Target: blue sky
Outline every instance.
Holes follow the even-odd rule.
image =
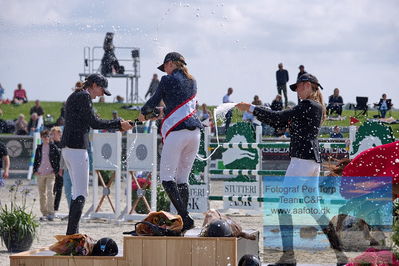
[[[228,87],[234,87],[234,93],[231,98],[235,101],[251,101],[255,93],[265,102],[270,102],[276,96],[275,73],[278,63],[282,62],[290,74],[290,83],[295,81],[299,65],[303,64],[308,72],[315,74],[325,89],[323,93],[326,100],[335,88],[339,88],[345,102],[354,102],[356,96],[369,96],[369,103],[377,102],[383,92],[393,99],[394,107],[399,108],[399,0],[347,0],[335,1],[303,0],[203,1],[187,1],[177,2],[156,0],[152,1],[100,1],[0,0],[1,9],[0,18],[0,82],[6,90],[6,96],[11,97],[17,83],[21,82],[27,90],[29,98],[50,101],[64,101],[71,92],[71,88],[83,70],[83,46],[101,46],[106,32],[115,32],[114,45],[139,47],[141,52],[141,77],[139,81],[140,97],[144,96],[153,73],[163,74],[156,69],[168,51],[178,51],[185,56],[190,72],[196,77],[198,85],[198,101],[214,105],[219,104]],[[126,96],[124,82],[110,80],[110,88],[114,95]],[[296,100],[295,93],[289,92],[289,99]],[[107,101],[112,101],[112,97],[108,97]]]

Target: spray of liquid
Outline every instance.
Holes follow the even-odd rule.
[[[226,114],[233,108],[238,104],[236,103],[225,103],[218,106],[218,107],[214,109],[214,113],[213,113],[215,124],[215,129],[217,144],[217,146],[209,156],[205,158],[203,158],[198,154],[196,155],[197,159],[202,160],[200,161],[205,161],[211,158],[211,157],[221,146],[220,144],[218,130],[217,121],[221,120],[224,121],[226,120]]]
[[[129,149],[127,150],[127,154],[126,158],[122,161],[122,164],[126,164],[131,155],[133,150],[135,146],[136,141],[138,137],[137,122],[136,120],[134,123],[134,128],[136,129],[135,133],[135,137],[133,141],[130,145]],[[106,159],[106,163],[107,163],[111,165],[116,168],[120,167],[119,166],[113,163],[108,159]]]

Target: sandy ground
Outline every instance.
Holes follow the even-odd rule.
[[[130,231],[134,229],[134,221],[116,223],[111,221],[101,220],[89,220],[81,223],[80,228],[80,233],[85,233],[95,239],[106,237],[111,237],[116,241],[119,247],[122,247],[123,231]],[[56,219],[52,222],[47,221],[40,223],[38,238],[34,242],[31,249],[49,246],[55,242],[54,235],[61,234],[65,234],[67,225],[67,221]],[[335,265],[336,262],[333,250],[329,249],[321,251],[312,251],[296,250],[296,255],[298,262],[306,264],[321,265]],[[241,224],[244,229],[254,229],[258,230],[262,233],[263,223],[261,215],[251,215],[249,216],[242,212],[232,212],[232,217]],[[263,243],[260,243],[260,252],[263,263],[274,262],[280,257],[281,253],[279,250],[263,249]],[[10,253],[8,253],[5,246],[1,243],[0,248],[0,266],[9,265],[9,257]],[[28,199],[29,204],[33,204],[33,198],[38,199],[38,190],[36,185],[30,185],[25,179],[24,182],[32,190],[32,194]],[[8,203],[10,200],[8,196],[8,187],[0,189],[0,198],[2,203]],[[222,186],[222,182],[212,182],[211,187],[211,192],[214,193],[221,190]],[[67,214],[67,204],[63,194],[60,209],[60,213]],[[33,212],[37,217],[41,216],[38,200],[33,207]],[[211,202],[211,208],[221,208],[223,203],[221,202]],[[92,199],[91,194],[86,204],[84,212],[86,212],[91,205]],[[109,202],[105,202],[102,209],[105,212],[110,210]],[[197,227],[202,226],[202,220],[199,216],[195,222]],[[351,253],[347,253],[348,257],[354,257],[360,254],[352,251]],[[8,185],[13,183],[15,179],[6,181]],[[124,206],[124,196],[121,204]]]

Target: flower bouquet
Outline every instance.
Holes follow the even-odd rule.
[[[59,255],[87,256],[91,254],[96,241],[87,235],[85,234],[74,234],[72,235],[56,235],[55,237],[58,242],[50,246],[50,250],[55,252]]]

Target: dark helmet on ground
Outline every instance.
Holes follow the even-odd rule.
[[[230,227],[226,221],[222,220],[213,220],[208,226],[207,236],[210,237],[230,237],[232,236],[232,232]]]
[[[246,253],[239,261],[238,266],[261,266],[261,263],[258,256],[247,254]]]
[[[98,240],[96,244],[94,245],[92,253],[93,256],[114,256],[118,254],[118,247],[114,240],[113,240],[110,238],[100,238],[102,239]]]
[[[105,95],[110,96],[111,96],[111,94],[107,88],[108,84],[108,82],[106,78],[102,75],[98,73],[92,73],[94,74],[90,74],[86,79],[86,83],[89,83],[86,85],[90,86],[94,83],[103,88],[104,92]]]

